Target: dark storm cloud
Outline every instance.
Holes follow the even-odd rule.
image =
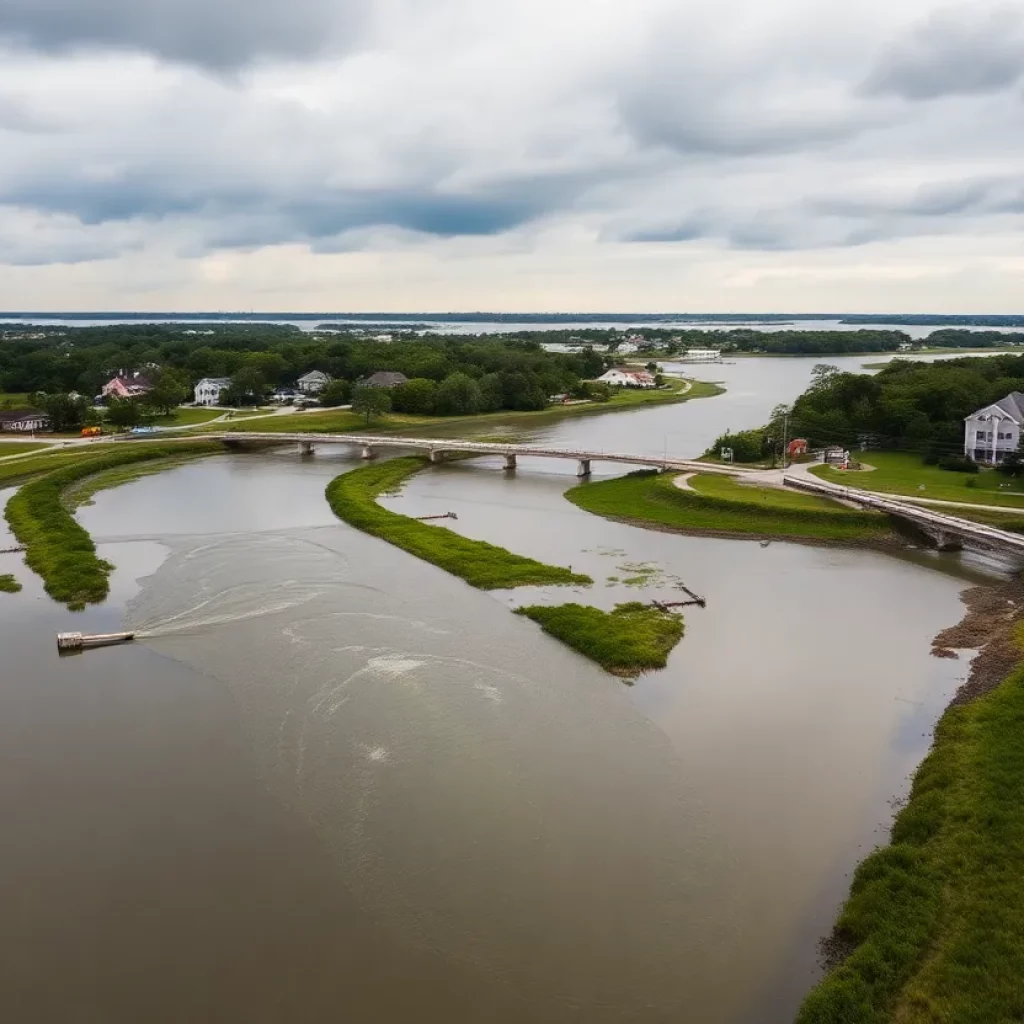
[[[231,70],[260,57],[301,57],[314,55],[333,43],[344,43],[346,35],[357,31],[365,4],[359,0],[147,0],[0,0],[0,36],[42,51],[50,52],[93,47],[147,52],[165,59],[195,64],[217,70]]]
[[[73,216],[86,226],[133,220],[156,220],[178,217],[199,217],[211,226],[206,238],[209,246],[250,248],[266,245],[331,238],[359,228],[392,227],[439,237],[494,235],[509,230],[560,207],[583,186],[583,179],[573,175],[500,183],[474,191],[451,192],[432,185],[389,189],[309,189],[297,198],[293,190],[271,184],[246,188],[187,184],[169,175],[131,174],[96,182],[63,175],[36,179],[0,190],[0,204]]]
[[[1003,7],[978,10],[974,5],[965,8],[935,14],[904,39],[900,39],[881,56],[863,86],[865,93],[894,94],[912,100],[928,100],[947,95],[988,93],[1011,87],[1024,73],[1024,13],[1019,8]]]

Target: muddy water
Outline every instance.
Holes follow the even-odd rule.
[[[889,805],[926,749],[932,724],[965,666],[927,657],[929,636],[959,618],[961,578],[934,571],[935,562],[796,546],[682,538],[608,523],[564,503],[565,464],[534,463],[511,478],[486,461],[436,469],[413,481],[394,507],[420,514],[457,508],[459,530],[593,575],[591,590],[486,595],[332,519],[322,497],[325,482],[354,463],[327,451],[308,461],[284,452],[211,459],[103,493],[80,516],[117,568],[109,604],[74,617],[50,604],[16,556],[0,556],[0,571],[15,571],[27,590],[0,598],[0,813],[6,841],[0,845],[0,1011],[5,1019],[41,1021],[641,1021],[755,1022],[788,1020],[814,976],[814,948],[846,890],[846,873],[883,834]],[[675,596],[678,580],[707,597],[708,608],[687,614],[687,634],[665,670],[626,688],[507,610],[515,601],[580,599],[607,606],[632,597]],[[57,629],[115,629],[123,620],[145,634],[139,644],[59,659],[51,646]],[[620,446],[657,445],[656,429],[624,415],[543,428],[551,433],[618,429]],[[728,415],[707,402],[649,412],[700,439]],[[645,591],[610,581],[650,570]]]

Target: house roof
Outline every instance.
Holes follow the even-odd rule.
[[[305,381],[322,380],[328,380],[329,378],[327,374],[318,370],[313,370],[299,378],[300,382]]]
[[[998,409],[1015,420],[1019,424],[1024,423],[1024,393],[1014,391],[995,403],[975,411],[969,419],[991,409]]]
[[[47,414],[41,410],[33,409],[20,409],[0,412],[0,423],[13,423],[37,419],[48,419]]]
[[[373,374],[364,380],[362,384],[370,386],[388,387],[400,385],[406,382],[408,379],[404,374],[394,371],[378,371]]]
[[[226,387],[230,386],[231,382],[230,378],[223,377],[219,378],[203,378],[198,382],[197,387],[198,387],[204,384],[210,384],[221,387]]]

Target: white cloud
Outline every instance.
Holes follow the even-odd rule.
[[[695,0],[683,7],[669,0],[497,0],[493,2],[388,0],[363,6],[306,0],[295,9],[259,0],[236,38],[211,4],[83,0],[78,16],[55,30],[35,0],[0,0],[0,40],[9,28],[0,64],[0,266],[0,306],[241,308],[868,309],[880,295],[888,308],[1013,308],[1017,229],[1024,204],[1024,138],[1020,138],[1016,19],[1006,8],[945,8],[930,0],[826,10],[810,0]],[[286,34],[276,30],[286,10],[296,21]],[[992,249],[984,280],[978,252]],[[976,66],[995,37],[992,63]]]

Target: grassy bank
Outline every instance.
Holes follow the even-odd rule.
[[[434,431],[450,431],[454,426],[472,432],[498,422],[514,425],[541,424],[575,416],[601,414],[716,396],[725,390],[713,383],[672,381],[667,388],[656,390],[622,389],[607,402],[590,402],[577,405],[556,405],[543,410],[528,412],[503,411],[469,416],[417,416],[393,413],[375,419],[367,426],[365,417],[346,410],[316,410],[287,415],[256,418],[244,423],[225,422],[214,425],[217,430],[252,430],[276,432],[291,432],[298,431],[332,433],[349,432],[363,432],[375,434],[400,433],[432,436]]]
[[[105,450],[104,454],[87,457],[79,454],[77,460],[48,472],[26,484],[8,501],[5,512],[6,518],[17,540],[26,547],[25,563],[43,579],[46,591],[53,599],[67,604],[70,610],[81,610],[88,603],[97,603],[105,599],[109,590],[108,577],[113,567],[97,557],[94,543],[85,529],[81,527],[64,506],[63,495],[67,488],[92,475],[159,459],[193,457],[220,451],[219,445],[214,442],[169,446],[152,445]]]
[[[982,469],[977,475],[944,470],[923,464],[921,456],[913,453],[878,451],[854,452],[855,459],[874,468],[860,471],[844,471],[820,465],[811,469],[812,474],[827,482],[882,493],[979,504],[999,505],[1024,510],[1024,484],[1018,479],[1010,478],[992,469]]]
[[[543,630],[618,676],[631,679],[645,670],[664,668],[669,654],[682,637],[685,628],[681,615],[659,610],[638,602],[617,605],[612,612],[573,603],[559,606],[527,606],[516,609],[516,613],[526,616],[540,624]]]
[[[12,574],[0,574],[0,593],[17,593],[22,589],[21,585]]]
[[[337,516],[354,527],[388,542],[463,579],[472,586],[482,589],[501,589],[530,585],[592,583],[591,578],[561,567],[551,566],[515,554],[495,545],[467,538],[441,527],[428,525],[390,511],[377,504],[376,499],[381,494],[395,490],[407,477],[428,465],[426,459],[410,457],[392,460],[343,474],[329,483],[326,493],[329,504]]]
[[[42,442],[4,442],[0,441],[0,458],[16,455],[26,454],[33,451],[49,447],[49,444]]]
[[[639,471],[617,479],[579,485],[569,490],[565,496],[579,507],[599,515],[636,524],[687,532],[828,542],[882,542],[892,538],[887,518],[876,513],[855,511],[829,502],[811,505],[798,500],[807,497],[783,491],[766,493],[737,484],[709,483],[706,478],[695,477],[696,486],[707,488],[707,493],[697,493],[676,487],[670,475],[660,475],[653,471]]]
[[[910,799],[893,826],[891,844],[870,855],[857,869],[849,898],[836,925],[835,944],[853,951],[809,995],[798,1018],[799,1024],[922,1024],[941,1021],[984,1024],[1024,1020],[1024,697],[1024,665],[1019,666],[995,689],[968,703],[955,703],[940,720],[933,748],[916,775]],[[1016,657],[1020,659],[1020,625],[1016,626]]]

